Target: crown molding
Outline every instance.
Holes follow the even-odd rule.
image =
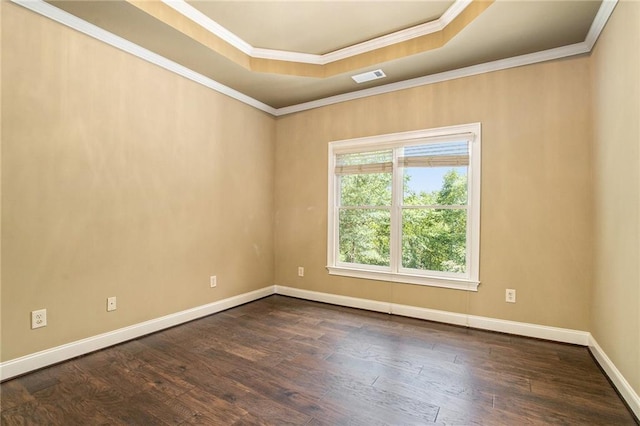
[[[442,27],[439,29],[443,29],[461,13],[471,4],[473,0],[456,0],[452,6],[447,9],[440,18],[435,21],[439,21]]]
[[[276,109],[255,99],[181,65],[101,28],[58,8],[42,0],[11,0],[12,2],[73,29],[110,45],[186,78],[220,93],[228,96],[272,115],[276,115]]]
[[[422,86],[481,74],[558,59],[577,55],[590,53],[605,25],[617,4],[618,0],[604,0],[601,5],[583,42],[561,47],[477,65],[403,81],[339,95],[277,109],[275,115],[281,116],[334,104]]]
[[[185,0],[160,0],[165,4],[196,23],[242,52],[250,56],[252,56],[253,47],[238,36],[211,19],[206,15],[190,5]]]
[[[618,0],[604,0],[601,5],[596,15],[588,33],[585,39],[585,43],[589,46],[589,50],[591,50],[595,44],[600,34],[618,2]]]
[[[255,58],[320,65],[324,65],[399,43],[429,34],[441,31],[455,19],[474,0],[456,0],[441,17],[433,21],[395,32],[344,48],[321,55],[299,52],[295,52],[254,47],[201,12],[183,0],[160,0],[165,4],[203,27],[213,34],[249,56]]]
[[[586,41],[576,44],[524,55],[453,70],[371,88],[330,97],[277,109],[275,115],[280,116],[353,100],[417,87],[486,73],[543,62],[566,57],[589,53],[590,49]]]
[[[252,58],[255,58],[271,60],[293,62],[317,65],[324,65],[329,62],[325,62],[322,55],[309,54],[305,53],[293,52],[260,48],[252,48],[249,54]]]
[[[618,0],[607,0],[603,1],[584,42],[548,50],[431,75],[339,95],[281,108],[274,108],[255,99],[152,52],[53,6],[42,0],[10,0],[26,8],[138,57],[182,76],[218,92],[277,117],[334,104],[450,80],[532,64],[577,55],[589,53],[593,47],[616,5]]]
[[[437,20],[429,22],[383,36],[348,47],[322,55],[322,63],[326,64],[361,54],[406,41],[429,34],[441,31],[448,25],[471,4],[472,0],[456,0],[452,6]]]

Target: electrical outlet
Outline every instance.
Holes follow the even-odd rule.
[[[217,276],[210,276],[210,287],[213,288],[217,286]]]
[[[516,290],[514,289],[506,289],[505,301],[509,303],[516,303]]]
[[[304,267],[299,266],[298,269],[298,275],[299,277],[303,277],[304,275]]]
[[[117,309],[116,297],[109,297],[107,300],[107,311],[113,311]]]
[[[42,327],[45,327],[47,324],[47,313],[46,309],[42,309],[40,310],[32,311],[31,314],[31,328],[34,329]]]

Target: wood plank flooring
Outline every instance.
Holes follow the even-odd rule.
[[[472,425],[581,424],[635,425],[635,420],[593,360],[586,348],[470,329],[299,300],[281,296],[270,297],[88,355],[2,383],[0,387],[2,425],[96,425],[100,424],[145,425],[422,425],[427,424]]]

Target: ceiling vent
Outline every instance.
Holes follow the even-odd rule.
[[[380,69],[372,71],[352,76],[352,79],[357,83],[361,83],[370,81],[386,77],[386,74]]]

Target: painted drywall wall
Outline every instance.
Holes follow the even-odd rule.
[[[10,3],[2,3],[2,355],[2,361],[264,287],[273,283],[273,203],[275,120],[270,116]],[[43,308],[48,310],[48,327],[30,330],[30,311]],[[106,312],[106,298],[117,296],[117,311]],[[209,288],[209,275],[217,275],[217,289]]]
[[[2,187],[1,183],[2,167],[2,148],[2,119],[1,121],[2,113],[2,66],[0,66],[0,309],[2,306],[2,246],[2,241],[1,237],[2,233],[2,222],[1,218],[2,214]],[[2,360],[1,355],[2,350],[1,346],[2,338],[2,316],[0,311],[0,361]],[[0,24],[2,21],[3,11],[3,7],[4,1],[0,0]],[[0,48],[2,45],[2,28],[0,28]],[[0,58],[1,60],[1,53]]]
[[[592,52],[592,78],[594,129],[595,258],[594,287],[591,302],[592,309],[590,330],[596,340],[636,392],[640,395],[640,49],[640,2],[619,2]]]
[[[280,118],[277,123],[275,217],[276,284],[310,290],[449,311],[588,331],[590,290],[592,283],[592,219],[590,126],[589,57],[578,57],[465,78],[333,105]],[[327,143],[336,140],[467,123],[482,122],[482,181],[480,287],[478,293],[455,290],[329,276],[326,269],[327,213]],[[505,288],[517,289],[517,304],[505,303]],[[297,266],[305,266],[305,277],[297,277]]]

